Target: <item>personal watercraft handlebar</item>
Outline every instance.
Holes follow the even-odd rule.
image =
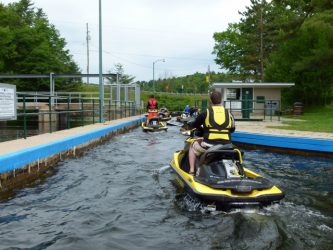
[[[191,138],[202,137],[203,135],[203,130],[192,129],[190,130],[186,130],[182,132],[181,133],[186,136],[189,136]]]

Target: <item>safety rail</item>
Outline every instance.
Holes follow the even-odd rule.
[[[183,92],[160,92],[156,91],[153,93],[158,94],[165,94],[169,95],[186,96],[208,96],[207,93],[199,93]],[[150,94],[152,93],[151,91],[143,90],[142,89],[142,93],[146,93]]]
[[[282,114],[281,109],[280,100],[258,100],[247,99],[243,100],[230,100],[224,101],[224,105],[233,115],[235,119],[250,120],[258,119],[261,120],[267,120],[267,116],[271,121],[276,117],[279,122]]]
[[[69,97],[71,103],[72,99],[82,98],[99,98],[99,92],[93,91],[77,92],[70,92],[56,91],[58,92],[54,92],[53,99],[51,95],[52,104],[56,104],[59,97],[60,98]],[[32,92],[17,92],[17,94],[22,96],[25,95],[27,96],[27,100],[31,100],[35,103],[48,99],[50,95],[50,93],[46,91],[42,91],[34,92],[30,91]],[[105,99],[109,99],[120,102],[120,96],[117,97],[115,91],[111,92],[105,90],[104,95]],[[127,93],[127,96],[123,96],[124,101],[128,101],[129,97],[128,98],[129,93]],[[133,93],[132,99],[134,99],[134,95]],[[132,86],[128,86],[128,88],[132,87],[133,88]]]
[[[33,93],[31,94],[17,92],[17,120],[4,122],[1,125],[4,134],[6,129],[19,131],[16,134],[16,138],[8,138],[11,139],[26,138],[31,135],[46,133],[51,133],[58,130],[66,129],[95,123],[99,121],[100,111],[99,112],[100,99],[96,97],[53,96]],[[104,98],[104,105],[103,120],[114,120],[142,114],[143,110],[132,101],[118,101],[108,98]],[[4,139],[0,137],[0,141],[4,141]]]

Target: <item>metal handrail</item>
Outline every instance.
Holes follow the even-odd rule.
[[[280,121],[281,115],[281,109],[280,100],[271,99],[261,100],[245,99],[247,100],[230,100],[224,101],[224,106],[229,108],[229,109],[231,113],[240,112],[242,113],[242,117],[249,115],[251,113],[262,113],[257,111],[264,111],[262,112],[263,120],[265,120],[268,112],[269,119],[272,121],[274,116],[277,116],[278,120],[279,121]],[[248,102],[252,103],[252,107],[246,108],[243,104],[244,102]],[[255,108],[253,104],[254,103],[259,103],[263,105],[263,108]],[[241,108],[233,108],[233,107],[232,103],[237,103],[237,104],[241,103]],[[278,103],[277,107],[272,103]]]
[[[74,116],[80,118],[75,120],[79,122],[82,127],[86,124],[95,124],[95,116],[99,115],[99,98],[79,97],[72,98],[69,96],[52,96],[45,94],[36,94],[36,92],[30,93],[22,92],[18,92],[17,102],[22,104],[21,112],[18,112],[17,116],[23,119],[23,138],[27,139],[28,133],[28,123],[34,121],[30,118],[37,115],[39,119],[48,117],[48,121],[44,122],[49,124],[48,132],[50,133],[54,132],[52,126],[57,120],[54,116],[59,116],[65,114],[64,118],[67,122],[66,129],[73,127],[71,121]],[[104,111],[103,116],[109,120],[110,120],[142,114],[143,110],[133,101],[121,101],[113,100],[110,98],[104,98]],[[49,108],[48,109],[31,112],[27,104],[31,102],[35,104],[42,104]],[[59,105],[65,105],[63,110],[59,110]],[[55,106],[52,105],[52,100],[55,100]],[[78,108],[72,107],[76,104]]]

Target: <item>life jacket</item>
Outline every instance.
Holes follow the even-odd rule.
[[[212,107],[207,109],[207,113],[205,121],[205,127],[203,136],[207,139],[212,141],[217,140],[226,140],[230,141],[230,129],[233,127],[233,123],[231,115],[230,115],[228,110],[227,110],[222,106],[214,106]]]
[[[158,117],[158,112],[154,112],[150,111],[149,110],[147,120],[149,120],[154,117]]]
[[[155,98],[150,98],[148,102],[149,102],[149,107],[147,108],[152,109],[157,109],[157,100],[156,102]]]

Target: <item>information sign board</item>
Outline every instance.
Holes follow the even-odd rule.
[[[17,118],[17,107],[16,90],[16,86],[14,85],[0,83],[0,120],[4,121],[7,120],[16,120]]]

